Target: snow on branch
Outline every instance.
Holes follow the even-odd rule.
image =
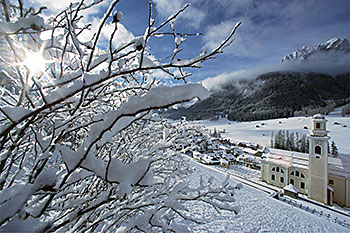
[[[187,37],[203,35],[199,33],[185,33],[177,31],[174,22],[190,5],[185,6],[163,22],[155,25],[152,12],[152,0],[149,1],[148,22],[143,35],[131,35],[124,41],[119,41],[118,33],[123,33],[122,19],[128,19],[118,8],[119,0],[113,0],[96,27],[86,22],[87,14],[104,1],[98,0],[71,4],[56,16],[45,21],[41,14],[44,7],[26,9],[21,0],[2,0],[0,11],[0,64],[3,76],[0,101],[0,208],[8,210],[0,218],[0,231],[20,231],[26,230],[56,232],[106,232],[119,230],[130,231],[188,231],[187,226],[179,223],[178,219],[198,224],[204,223],[201,219],[194,217],[187,203],[198,202],[209,205],[218,210],[228,210],[236,213],[233,196],[233,189],[227,181],[214,188],[211,180],[203,180],[196,186],[189,187],[184,181],[193,170],[188,160],[180,153],[179,147],[192,145],[206,137],[205,131],[183,122],[172,123],[163,119],[158,111],[196,98],[202,100],[208,97],[208,91],[199,84],[188,84],[169,86],[162,85],[159,74],[187,82],[191,70],[202,68],[205,61],[221,53],[225,47],[232,43],[234,34],[239,25],[235,26],[230,35],[214,50],[197,54],[187,59],[181,59]],[[163,35],[174,48],[165,58],[151,53],[158,44],[157,39]],[[50,39],[42,40],[41,35],[44,31],[50,34]],[[29,54],[36,56],[37,62],[29,61]],[[167,32],[165,28],[171,28],[172,32]]]

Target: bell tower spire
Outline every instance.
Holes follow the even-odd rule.
[[[329,137],[327,136],[328,132],[326,129],[326,124],[327,120],[321,114],[317,114],[312,117],[312,124],[310,132],[309,141],[309,182],[308,195],[310,198],[327,204],[328,172],[328,143]]]

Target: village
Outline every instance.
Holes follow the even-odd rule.
[[[328,206],[334,206],[347,209],[350,207],[349,199],[350,179],[350,167],[348,160],[344,160],[340,157],[328,153],[328,139],[326,127],[327,120],[320,114],[317,114],[312,117],[310,134],[308,139],[310,143],[310,153],[305,153],[271,148],[254,143],[241,141],[235,142],[229,139],[222,138],[220,134],[225,131],[209,130],[205,135],[197,132],[189,137],[193,138],[191,144],[179,144],[178,150],[194,159],[202,164],[211,165],[229,173],[238,175],[239,177],[271,187],[279,188],[278,195],[286,195],[292,198],[299,199],[297,198],[305,199]]]

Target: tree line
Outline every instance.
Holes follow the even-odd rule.
[[[272,148],[285,150],[294,151],[305,153],[309,153],[309,142],[308,137],[306,133],[301,134],[297,132],[290,132],[287,130],[279,130],[276,135],[272,131],[270,146]],[[338,154],[338,149],[335,142],[333,140],[329,146],[328,144],[328,153],[332,154],[333,156],[337,156]]]

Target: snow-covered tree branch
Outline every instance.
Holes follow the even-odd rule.
[[[41,15],[45,8],[25,8],[21,1],[5,1],[1,2],[0,28],[1,44],[0,61],[2,81],[0,107],[0,207],[2,211],[0,225],[2,231],[39,231],[102,232],[120,230],[128,232],[134,229],[146,232],[154,230],[169,231],[185,231],[185,226],[178,225],[174,219],[178,218],[197,223],[201,223],[189,215],[184,203],[190,201],[200,201],[208,203],[218,210],[222,209],[236,212],[232,195],[234,188],[229,185],[227,179],[220,187],[212,188],[209,181],[203,181],[196,187],[188,187],[180,180],[192,170],[176,148],[177,143],[185,141],[192,129],[184,123],[175,127],[161,118],[155,111],[197,98],[202,99],[208,96],[208,91],[198,84],[163,86],[152,72],[160,71],[184,82],[190,74],[187,70],[201,68],[204,61],[213,58],[232,42],[233,36],[239,24],[234,27],[230,35],[214,50],[201,53],[191,59],[183,60],[178,59],[182,51],[181,46],[187,37],[196,35],[177,32],[173,23],[188,5],[156,27],[152,16],[152,2],[149,0],[149,19],[145,34],[117,44],[114,39],[124,15],[118,9],[118,0],[111,3],[90,41],[84,41],[81,36],[86,31],[91,30],[91,25],[82,23],[84,12],[98,6],[102,1],[80,2],[67,6],[66,10],[45,22]],[[165,35],[173,41],[175,50],[166,58],[157,58],[157,54],[150,54],[150,39]],[[107,44],[102,43],[102,29],[108,25],[114,25]],[[45,40],[39,36],[43,33],[50,33],[50,38]],[[172,34],[162,30],[166,27],[171,28]]]

